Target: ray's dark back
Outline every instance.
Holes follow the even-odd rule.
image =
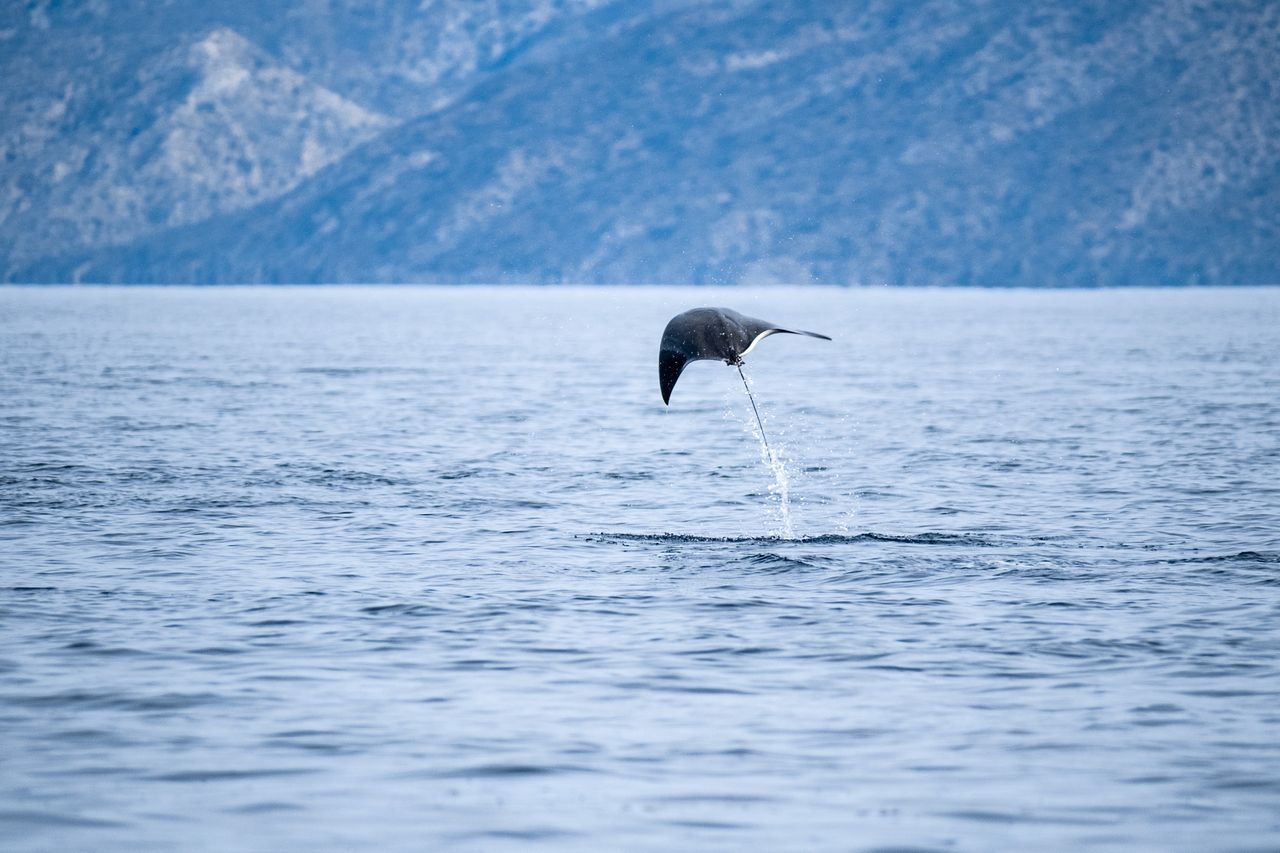
[[[697,308],[685,312],[673,318],[664,331],[661,344],[661,350],[676,353],[687,361],[702,359],[720,359],[731,361],[747,349],[753,339],[744,322],[747,318],[730,309],[718,308]]]

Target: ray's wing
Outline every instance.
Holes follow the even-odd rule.
[[[685,355],[670,349],[661,349],[659,356],[659,369],[660,387],[664,404],[668,405],[672,391],[678,379],[690,360]]]
[[[696,335],[697,323],[707,321],[701,314],[710,313],[710,309],[694,309],[676,316],[671,319],[664,330],[660,346],[659,359],[659,371],[660,387],[664,403],[668,405],[673,388],[688,363],[704,356],[700,354]]]
[[[751,342],[741,355],[745,356],[764,338],[772,334],[782,333],[802,335],[824,340],[832,340],[829,336],[810,331],[784,328],[772,323],[754,318],[742,317],[742,324],[750,337]]]

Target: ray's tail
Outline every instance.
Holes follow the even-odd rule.
[[[761,418],[749,384],[746,379],[742,369],[742,365],[740,361],[736,366],[749,397],[759,428],[762,441],[764,444],[768,455],[772,460],[773,454],[768,442]]]
[[[760,440],[764,451],[764,459],[774,475],[775,483],[770,488],[770,492],[777,497],[777,507],[782,524],[781,535],[782,539],[793,539],[795,535],[790,511],[789,488],[789,476],[784,462],[773,450],[767,439],[760,414],[753,393],[742,369],[742,364],[740,360],[736,365],[752,406],[759,429]]]

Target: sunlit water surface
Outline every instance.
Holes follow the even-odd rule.
[[[0,841],[4,850],[462,850],[1279,849],[1280,832],[1280,290],[1071,292],[608,289],[5,289],[0,291]],[[708,303],[831,334],[834,343],[778,335],[760,344],[746,365],[787,489],[763,459],[738,373],[713,361],[690,366],[666,409],[656,386],[657,339],[671,314]]]

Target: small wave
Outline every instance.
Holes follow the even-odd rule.
[[[313,485],[333,487],[350,486],[370,486],[383,485],[387,486],[406,485],[408,481],[390,477],[380,473],[359,470],[325,466],[300,465],[292,462],[286,462],[275,465],[275,472],[283,472],[284,477],[294,476],[299,480]],[[270,485],[279,485],[286,481],[277,476],[268,476],[265,482]]]
[[[371,376],[421,376],[429,374],[429,369],[419,367],[397,366],[342,366],[322,365],[297,368],[296,373],[304,375],[314,375],[332,378],[353,378]]]
[[[0,814],[0,825],[48,828],[71,828],[100,829],[124,827],[129,824],[117,821],[47,811],[29,810],[2,810]]]
[[[681,794],[665,794],[646,797],[648,801],[660,803],[689,804],[713,804],[748,805],[777,802],[779,797],[748,794],[724,793],[685,793]]]
[[[186,783],[202,783],[224,781],[239,781],[253,779],[303,775],[319,772],[310,768],[267,768],[263,769],[235,770],[231,769],[216,769],[181,771],[153,775],[147,778],[156,781]]]
[[[453,480],[466,479],[480,475],[484,473],[481,469],[475,468],[460,468],[441,473],[438,479],[447,480]]]
[[[166,693],[154,695],[135,695],[112,692],[98,692],[83,690],[72,690],[54,694],[7,695],[0,698],[14,705],[43,708],[82,708],[109,709],[140,712],[162,712],[183,710],[202,705],[224,702],[225,698],[215,694],[203,693],[186,694],[182,693]]]
[[[826,534],[788,538],[779,535],[736,537],[722,537],[669,533],[623,533],[597,532],[580,537],[587,541],[608,542],[635,542],[677,544],[758,544],[831,545],[876,542],[921,545],[960,545],[982,547],[993,547],[1004,543],[994,539],[974,534],[957,533],[925,532],[910,535],[869,532],[857,534]]]
[[[650,480],[654,479],[653,473],[649,471],[614,471],[603,474],[603,478],[611,480],[628,481]]]
[[[421,777],[453,779],[495,779],[542,776],[570,773],[586,773],[593,772],[590,768],[580,765],[554,764],[486,763],[445,770],[423,772],[408,774],[409,778],[417,778]]]
[[[223,810],[230,814],[257,815],[285,812],[305,811],[304,807],[293,803],[278,801],[261,801]]]
[[[439,615],[448,612],[444,609],[434,605],[403,603],[376,605],[361,608],[361,612],[371,615],[384,616],[424,617]]]
[[[757,553],[746,556],[743,560],[749,564],[762,567],[766,572],[775,573],[781,573],[794,570],[816,569],[821,568],[814,563],[773,553]]]
[[[1173,564],[1194,564],[1201,563],[1206,564],[1243,562],[1273,564],[1280,564],[1280,552],[1274,552],[1245,550],[1234,554],[1182,558],[1163,561]]]

